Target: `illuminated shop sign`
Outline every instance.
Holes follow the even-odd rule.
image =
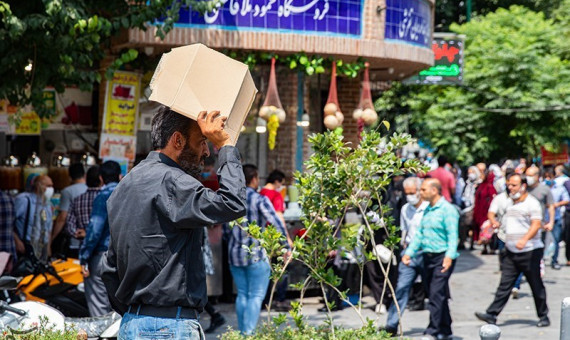
[[[213,28],[227,30],[254,31],[276,31],[282,33],[291,33],[350,36],[361,37],[363,20],[362,16],[364,0],[225,0],[220,8],[202,15],[188,8],[180,9],[180,17],[175,26],[179,27],[200,28]]]
[[[408,79],[406,83],[427,84],[461,84],[463,77],[463,45],[464,47],[463,37],[452,34],[442,34],[439,36],[435,36],[432,43],[432,50],[434,54],[434,66],[420,72],[419,75]]]

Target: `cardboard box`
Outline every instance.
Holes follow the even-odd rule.
[[[194,44],[173,49],[163,55],[156,69],[150,84],[152,93],[149,99],[170,107],[174,111],[196,120],[198,115],[202,111],[220,111],[222,115],[228,117],[225,128],[231,138],[231,142],[235,145],[239,136],[242,127],[251,107],[257,91],[247,65],[233,59],[202,44]]]

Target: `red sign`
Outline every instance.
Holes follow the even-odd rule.
[[[542,161],[542,165],[555,165],[564,164],[569,161],[568,152],[568,146],[569,145],[565,144],[561,146],[560,152],[555,153],[547,151],[544,147],[541,147]]]

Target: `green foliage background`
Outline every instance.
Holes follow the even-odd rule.
[[[464,164],[469,164],[479,160],[497,161],[505,157],[513,157],[529,154],[536,157],[544,144],[552,150],[565,139],[570,137],[570,75],[568,14],[570,10],[570,1],[565,0],[549,20],[542,12],[534,12],[522,6],[512,6],[474,19],[470,22],[462,25],[452,24],[451,31],[466,35],[464,58],[464,80],[462,86],[428,86],[396,84],[376,102],[376,108],[384,113],[385,118],[395,121],[400,129],[408,129],[442,153]]]

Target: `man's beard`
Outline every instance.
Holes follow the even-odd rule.
[[[202,171],[202,165],[206,157],[200,157],[196,154],[192,152],[187,143],[178,158],[178,163],[181,168],[188,174],[197,179],[199,179]]]

